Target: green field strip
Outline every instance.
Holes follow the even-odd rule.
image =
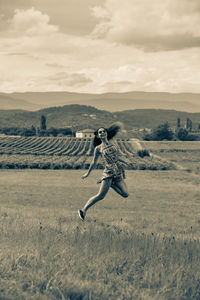
[[[50,155],[52,155],[59,145],[63,143],[63,139],[61,139],[57,138],[54,142],[53,144],[52,140],[47,146],[46,144],[46,147],[41,150],[43,151],[39,150],[39,154]]]
[[[72,155],[70,154],[74,152],[74,151],[78,146],[79,140],[78,139],[74,139],[72,145],[71,143],[71,147],[67,150],[69,151],[66,151],[67,156],[68,155]]]
[[[171,150],[177,151],[178,150],[187,150],[185,151],[192,150],[200,150],[200,141],[142,141],[142,142],[148,149],[153,151],[156,150],[160,151]]]
[[[23,154],[28,151],[26,150],[28,149],[32,149],[32,148],[37,146],[35,145],[41,144],[41,140],[38,140],[38,139],[34,137],[35,138],[25,138],[28,139],[24,142],[23,140],[23,142],[19,144],[14,147],[13,152],[14,153]]]
[[[25,147],[22,149],[21,154],[26,155],[38,154],[38,149],[44,144],[45,144],[44,140],[43,142],[40,142],[33,146]]]
[[[37,146],[38,147],[30,150],[31,152],[31,154],[44,155],[47,153],[48,149],[50,149],[58,142],[57,138],[50,138],[46,139],[46,142],[42,143]]]
[[[71,167],[72,169],[74,165],[77,160],[77,157],[75,156],[70,156],[70,161],[69,159],[68,163]]]
[[[88,164],[89,165],[92,161],[92,157],[90,156],[86,156],[86,160],[85,160],[84,164]]]
[[[21,141],[26,140],[26,137],[7,137],[3,142],[1,137],[0,140],[0,145],[3,146],[12,145],[16,143],[20,143],[18,142]],[[30,140],[30,137],[29,138]]]
[[[2,142],[0,137],[0,146],[2,147],[11,146],[16,144],[20,144],[19,143],[24,141],[25,139],[26,141],[26,137],[17,137],[19,138],[15,137],[8,137],[8,139],[7,137],[5,141],[4,139],[4,142]]]
[[[86,154],[86,156],[92,156],[94,152],[93,142],[93,138],[92,140],[91,138],[88,150]]]
[[[82,168],[86,160],[86,156],[81,156],[77,157],[76,161],[74,163],[74,167],[75,169],[79,169]]]
[[[60,156],[64,155],[65,156],[67,151],[70,149],[71,145],[73,142],[73,138],[70,138],[66,139],[64,144],[62,148],[63,149],[61,149],[55,153],[57,154],[55,155],[62,155]]]
[[[88,153],[89,155],[92,149],[93,151],[93,140],[91,139],[87,139],[85,143],[85,145],[81,152],[80,151],[79,155],[83,155],[86,156],[84,155],[88,156]]]
[[[63,153],[68,150],[72,141],[71,139],[67,139],[69,140],[65,140],[65,141],[62,146],[63,147],[58,148],[60,149],[58,150],[53,154],[60,156],[65,155]]]
[[[31,137],[28,138],[24,137],[25,138],[16,138],[14,141],[10,139],[6,145],[5,143],[3,147],[4,151],[5,149],[9,151],[11,149],[17,147],[22,147],[20,146],[26,144],[24,143],[29,143],[30,140],[35,139]]]
[[[54,149],[53,149],[47,153],[50,155],[58,155],[62,150],[66,149],[66,145],[68,145],[69,141],[68,137],[67,139],[65,139],[63,137],[61,141]],[[67,144],[66,141],[66,140],[67,140]]]
[[[0,140],[0,145],[8,144],[6,143],[9,141],[10,137],[3,137],[5,136],[2,137],[1,135]]]
[[[15,145],[14,145],[11,147],[6,148],[4,151],[5,155],[6,153],[9,154],[22,154],[22,153],[24,146],[25,143],[23,141],[22,143]],[[28,141],[26,139],[26,143],[29,143],[30,142],[30,138]]]
[[[88,139],[84,141],[84,145],[82,149],[79,151],[78,155],[80,156],[81,155],[85,155],[89,148],[90,143]]]
[[[62,155],[68,155],[69,151],[70,152],[74,145],[76,141],[75,137],[74,139],[73,137],[70,142],[67,146],[65,150],[63,152],[62,150]]]
[[[46,139],[44,138],[34,138],[33,142],[28,144],[24,144],[23,150],[24,154],[31,154],[35,151],[36,151],[41,147],[46,144]]]
[[[79,151],[80,153],[81,151],[84,147],[85,141],[82,139],[80,142],[79,140],[78,147],[70,154],[74,156],[79,155]]]

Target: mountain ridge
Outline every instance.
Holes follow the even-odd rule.
[[[117,111],[140,109],[169,109],[190,112],[200,112],[200,94],[190,93],[179,93],[157,92],[143,92],[141,91],[118,93],[91,94],[87,93],[74,93],[63,91],[61,92],[35,92],[13,93],[5,94],[7,93],[0,93],[0,109],[12,109],[16,108],[34,111],[44,108],[74,104],[90,105],[100,109],[104,109],[112,112]],[[9,97],[10,104],[6,106]]]
[[[165,122],[169,122],[170,126],[176,126],[177,122],[177,118],[181,118],[181,126],[184,126],[188,117],[193,121],[193,128],[197,128],[200,123],[200,113],[190,113],[173,110],[148,109],[126,110],[119,112],[111,112],[104,110],[100,110],[91,106],[74,104],[64,106],[47,108],[32,112],[24,110],[0,110],[0,127],[31,127],[32,125],[39,128],[41,115],[45,115],[48,128],[53,127],[72,127],[76,130],[88,128],[94,129],[103,126],[107,127],[114,122],[121,121],[124,125],[125,129],[130,130],[134,128],[153,128]]]

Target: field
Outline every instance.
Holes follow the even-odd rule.
[[[159,300],[200,299],[200,216],[199,212],[200,194],[199,188],[200,164],[199,158],[200,142],[144,142],[121,140],[116,140],[120,152],[130,164],[130,169],[126,171],[130,197],[122,198],[110,190],[105,199],[89,210],[86,221],[82,222],[78,217],[77,211],[98,189],[96,182],[101,175],[102,170],[94,170],[87,180],[80,179],[85,170],[74,170],[88,168],[93,152],[91,140],[86,140],[59,138],[7,138],[0,139],[0,204],[1,247],[0,258],[1,263],[0,288],[0,299],[8,300],[13,299],[65,299],[78,300],[82,299]],[[137,152],[145,148],[150,156],[140,157]],[[101,160],[96,168],[103,168]]]
[[[121,198],[113,191],[109,191],[108,196],[89,211],[85,223],[78,219],[77,211],[98,188],[96,181],[101,175],[102,170],[94,170],[88,179],[82,181],[81,176],[85,170],[0,170],[0,186],[1,190],[0,199],[1,206],[0,215],[1,236],[0,240],[1,246],[0,258],[1,262],[0,289],[0,299],[101,299],[138,299],[152,300],[173,299],[200,299],[200,250],[200,224],[199,205],[200,201],[199,184],[199,175],[182,170],[158,171],[127,171],[127,184],[131,195],[127,198]]]
[[[0,169],[23,169],[27,168],[32,169],[87,169],[91,161],[94,150],[93,147],[92,139],[67,138],[63,137],[53,138],[55,137],[8,137],[10,136],[0,138]],[[135,145],[134,142],[124,139],[115,139],[115,142],[118,148],[120,154],[129,165],[129,169],[138,169],[163,170],[174,169],[176,168],[174,164],[155,156],[143,155],[143,152],[138,155],[138,145]],[[100,159],[97,165],[97,169],[103,168],[103,161]]]
[[[143,145],[152,153],[162,158],[172,162],[173,163],[180,165],[184,168],[191,172],[193,171],[196,173],[200,174],[200,141],[185,142],[177,141],[162,141],[157,142],[142,142]]]

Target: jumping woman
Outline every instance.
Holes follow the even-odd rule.
[[[103,127],[97,129],[94,133],[95,136],[93,141],[94,149],[94,156],[87,173],[82,176],[83,180],[84,179],[89,176],[89,175],[96,165],[98,159],[101,154],[105,165],[105,169],[104,169],[102,178],[97,182],[102,184],[101,185],[98,193],[94,196],[90,198],[82,209],[77,211],[82,221],[85,219],[86,213],[89,208],[99,201],[104,199],[110,187],[120,195],[125,198],[128,197],[128,192],[126,184],[124,180],[125,176],[125,173],[123,165],[128,165],[120,156],[118,150],[114,144],[109,141],[118,133],[121,128],[120,124],[114,124],[107,129]]]

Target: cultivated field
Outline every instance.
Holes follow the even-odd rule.
[[[22,169],[26,168],[35,169],[33,168],[42,169],[87,169],[91,161],[94,150],[93,147],[92,139],[67,138],[63,137],[56,138],[50,137],[2,137],[0,140],[0,169]],[[142,152],[138,156],[138,144],[128,140],[120,139],[115,139],[114,141],[118,147],[119,153],[129,165],[129,169],[138,169],[142,170],[146,169],[155,170],[163,170],[174,169],[176,168],[174,164],[155,156],[144,156]],[[103,164],[100,159],[97,165],[97,169],[103,168]]]
[[[0,239],[1,247],[0,257],[1,263],[0,286],[0,299],[106,299],[138,299],[152,300],[173,299],[200,299],[200,250],[200,224],[199,205],[200,201],[199,184],[199,175],[181,170],[161,171],[127,171],[127,183],[130,194],[129,198],[122,198],[113,191],[109,191],[108,196],[89,211],[85,223],[78,219],[77,211],[98,188],[96,181],[101,175],[102,170],[95,170],[87,180],[81,180],[82,170],[0,170],[0,201],[1,205],[0,216],[1,235]]]

